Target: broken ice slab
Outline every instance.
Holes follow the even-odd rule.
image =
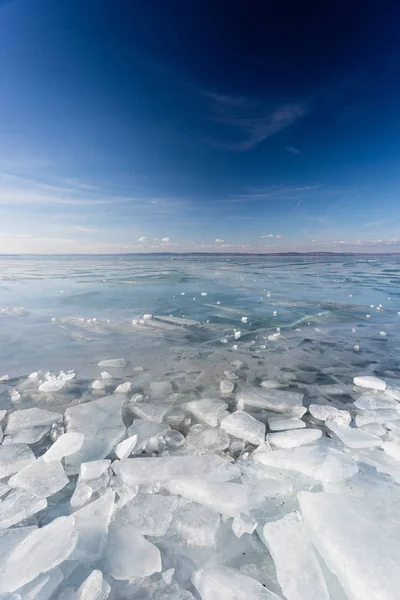
[[[185,438],[183,434],[179,431],[175,429],[171,429],[166,435],[164,439],[165,439],[165,442],[169,448],[178,448],[184,445],[185,443]]]
[[[17,489],[10,492],[7,497],[0,502],[0,529],[5,529],[22,521],[44,509],[47,507],[47,502],[45,499],[39,498],[24,490],[19,490]]]
[[[185,445],[185,451],[191,454],[211,454],[220,452],[228,448],[230,444],[230,437],[226,431],[202,424],[196,424],[191,427],[186,438]]]
[[[234,517],[242,512],[261,506],[265,501],[265,495],[251,487],[235,483],[221,482],[203,479],[172,479],[164,484],[169,493],[178,494],[194,502],[204,505],[219,513],[230,517]]]
[[[370,448],[380,446],[382,442],[378,437],[362,431],[360,429],[342,425],[339,425],[328,420],[326,425],[331,432],[340,439],[340,440],[346,447],[351,449]]]
[[[357,427],[358,427],[372,423],[376,423],[380,424],[388,422],[400,420],[400,412],[396,410],[392,409],[380,409],[371,411],[367,410],[363,411],[355,417],[355,422]]]
[[[18,591],[24,600],[50,600],[64,578],[64,576],[60,568],[56,567],[48,572],[41,574],[32,581],[21,588]]]
[[[18,545],[14,549],[0,573],[0,593],[13,592],[32,581],[42,573],[46,573],[61,563],[69,557],[74,549],[77,540],[74,527],[74,519],[70,517],[60,517],[49,524],[32,532]]]
[[[13,488],[23,489],[40,498],[46,498],[54,494],[63,488],[69,483],[69,479],[65,475],[63,467],[59,461],[45,462],[41,457],[34,462],[28,465],[22,469],[16,474],[9,479],[8,484]]]
[[[380,437],[384,436],[387,432],[387,428],[378,423],[370,423],[359,427],[360,430],[373,435]]]
[[[2,571],[9,557],[12,553],[15,547],[21,543],[25,538],[33,532],[37,530],[37,526],[31,526],[27,527],[21,527],[8,529],[0,531],[0,572]]]
[[[309,539],[306,529],[299,513],[295,511],[276,521],[265,524],[262,530],[261,538],[267,546],[271,554],[275,564],[278,581],[287,600],[330,600],[330,598],[319,562]]]
[[[221,394],[225,395],[229,395],[230,394],[234,391],[234,383],[231,382],[233,381],[225,380],[221,380],[220,383],[220,390]]]
[[[391,409],[397,409],[398,406],[400,408],[399,403],[395,400],[385,395],[385,393],[379,392],[375,393],[367,392],[361,395],[354,403],[354,406],[361,410],[368,410]]]
[[[319,439],[322,435],[322,431],[318,429],[308,429],[301,429],[277,432],[278,433],[269,433],[267,436],[267,442],[274,448],[293,448],[311,443]]]
[[[241,385],[237,390],[236,397],[238,408],[244,408],[248,407],[266,409],[275,412],[284,413],[288,415],[301,418],[305,414],[306,409],[302,404],[304,394],[297,392],[285,391],[281,390]]]
[[[191,401],[184,404],[183,407],[199,421],[212,427],[216,427],[222,419],[228,415],[227,409],[229,404],[221,400],[209,398],[203,398],[203,399]]]
[[[170,395],[171,395],[173,391],[171,382],[167,381],[152,381],[149,386],[148,394],[151,400],[156,401],[163,401],[167,400]]]
[[[328,405],[310,404],[308,408],[309,412],[315,419],[323,421],[327,421],[328,419],[333,422],[337,423],[341,425],[349,425],[351,421],[351,417],[350,413],[346,410],[338,409],[332,405]]]
[[[300,419],[296,417],[287,418],[285,417],[269,417],[267,420],[270,431],[280,431],[300,429],[306,427],[306,424]]]
[[[59,413],[51,412],[47,410],[34,407],[35,408],[17,410],[9,414],[5,435],[10,435],[18,433],[22,431],[36,427],[44,427],[48,426],[48,431],[54,423],[62,420],[63,416]]]
[[[59,460],[76,452],[81,448],[85,436],[81,433],[71,431],[60,436],[41,458],[46,462],[51,462],[49,461]]]
[[[147,445],[153,440],[163,438],[169,430],[168,426],[141,419],[136,419],[128,429],[127,432],[129,436],[137,435],[137,441],[132,454],[140,454],[142,450],[146,450]]]
[[[78,473],[80,463],[105,458],[121,440],[125,435],[125,426],[122,419],[122,406],[126,399],[125,395],[112,395],[97,400],[69,407],[65,413],[65,419],[67,432],[81,433],[85,436],[81,448],[73,454],[65,458],[66,473]]]
[[[118,521],[113,521],[110,526],[107,540],[106,559],[107,571],[115,580],[131,580],[137,577],[146,577],[162,571],[160,552],[157,547],[151,543],[138,533],[134,526],[125,524],[121,525]]]
[[[201,455],[197,456],[179,456],[132,458],[114,462],[112,467],[116,475],[120,477],[127,485],[132,486],[143,484],[150,484],[156,482],[166,482],[172,479],[186,479],[205,478],[211,481],[228,481],[236,478],[240,476],[240,469],[235,465],[217,456],[209,455]]]
[[[168,410],[172,405],[172,403],[168,404],[157,404],[147,403],[139,402],[141,403],[136,403],[131,406],[131,410],[137,417],[156,423],[162,423],[163,420]]]
[[[138,438],[137,434],[136,434],[129,437],[118,444],[115,449],[115,454],[120,460],[128,458],[131,454],[137,444]]]
[[[70,381],[75,378],[75,373],[71,371],[67,373],[60,371],[59,375],[56,375],[48,373],[45,377],[45,380],[38,386],[38,391],[47,393],[50,392],[56,392],[60,390]]]
[[[311,535],[312,540],[329,569],[338,579],[350,600],[391,600],[398,597],[400,564],[399,545],[400,534],[399,499],[392,497],[386,498],[383,494],[371,492],[362,498],[356,495],[300,492],[298,496],[303,518]]]
[[[338,481],[352,477],[358,470],[357,463],[348,455],[328,446],[320,445],[313,446],[302,446],[298,448],[288,449],[282,449],[266,452],[261,452],[254,455],[254,460],[266,466],[298,472],[305,476],[324,482]]]
[[[86,564],[90,564],[98,560],[102,557],[109,524],[114,508],[114,493],[111,489],[107,489],[101,497],[73,513],[73,518],[75,522],[75,531],[78,535],[75,549],[71,555],[70,560],[82,561]]]
[[[400,462],[400,443],[398,442],[391,441],[387,441],[382,444],[382,446],[383,450],[391,457],[396,460]]]
[[[128,394],[130,391],[132,386],[131,382],[125,382],[117,386],[114,393],[119,394]]]
[[[126,367],[126,363],[125,359],[118,358],[116,359],[107,359],[99,362],[97,366],[108,368],[124,368]]]
[[[223,566],[215,566],[217,567],[200,569],[193,574],[192,579],[193,584],[200,595],[202,600],[220,600],[224,599],[245,600],[280,600],[279,597],[253,578],[247,576],[234,569]]]
[[[379,390],[384,391],[386,388],[386,382],[378,377],[372,376],[356,376],[353,380],[354,385],[359,387],[372,389],[375,390]]]
[[[106,600],[110,594],[111,588],[110,586],[103,578],[102,572],[99,570],[93,570],[87,578],[81,585],[78,589],[75,596],[75,600]]]
[[[222,420],[221,423],[221,428],[231,435],[249,442],[250,443],[257,446],[265,441],[265,425],[244,411],[238,410]]]
[[[8,444],[9,443],[15,444],[19,443],[34,444],[38,442],[48,434],[52,426],[42,426],[28,427],[25,429],[12,434],[5,437],[4,443]]]
[[[134,527],[136,531],[142,535],[151,536],[160,536],[165,535],[172,518],[174,512],[178,504],[177,498],[173,496],[166,496],[158,494],[140,494],[128,502],[118,513],[116,519],[119,524],[128,525]]]
[[[217,542],[217,536],[220,524],[220,517],[218,513],[211,509],[195,502],[189,502],[178,508],[174,515],[169,532],[169,535],[173,534],[178,536],[183,542],[189,546],[210,547],[215,547]]]
[[[71,497],[70,502],[72,508],[78,508],[84,506],[90,499],[94,491],[91,487],[84,482],[78,479],[75,489]]]
[[[12,475],[35,461],[35,457],[31,449],[25,444],[3,444],[0,447],[0,479]]]
[[[257,524],[256,520],[246,511],[234,517],[232,524],[232,529],[234,533],[239,539],[242,535],[246,533],[251,535],[256,528]]]
[[[85,462],[81,463],[80,468],[79,476],[81,480],[90,480],[99,478],[108,468],[111,464],[111,460],[107,459],[108,460],[102,459],[104,460],[97,460]]]

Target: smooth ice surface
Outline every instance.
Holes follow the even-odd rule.
[[[265,542],[272,556],[276,568],[278,581],[287,600],[330,600],[330,598],[319,563],[299,513],[293,512],[276,521],[265,524],[262,530],[262,538]]]
[[[122,418],[122,406],[126,399],[125,395],[112,395],[101,399],[67,408],[65,418],[67,432],[81,433],[85,436],[82,445],[77,452],[65,458],[65,464],[68,473],[78,473],[80,463],[105,458],[125,434],[125,428]]]
[[[126,363],[125,359],[121,358],[116,358],[118,359],[108,359],[100,361],[98,364],[99,367],[110,368],[124,368],[126,367]]]
[[[346,494],[311,493],[302,492],[298,495],[302,514],[316,546],[328,567],[337,577],[347,593],[349,600],[363,600],[370,598],[376,600],[393,600],[397,598],[400,584],[400,566],[399,543],[400,535],[399,498],[390,497],[386,499],[379,494],[370,491],[366,497],[362,497]]]
[[[240,538],[243,534],[247,533],[248,534],[252,534],[256,527],[257,523],[255,519],[247,512],[244,512],[235,516],[232,523],[232,529],[236,536]]]
[[[392,409],[396,409],[399,405],[397,401],[387,396],[383,392],[378,393],[374,393],[366,392],[359,397],[353,405],[362,410]]]
[[[110,526],[107,541],[107,554],[106,559],[107,571],[115,580],[130,580],[136,577],[145,577],[161,571],[161,556],[158,548],[139,533],[134,526],[113,522]]]
[[[9,479],[8,484],[13,488],[23,489],[40,498],[46,498],[56,493],[67,485],[69,481],[60,462],[58,461],[45,462],[41,457],[36,461],[25,467]]]
[[[84,436],[82,433],[74,432],[68,432],[61,435],[41,458],[46,462],[55,461],[60,460],[66,456],[73,454],[79,450],[83,444]]]
[[[138,439],[138,435],[136,434],[129,437],[118,444],[115,449],[115,453],[117,457],[122,460],[128,458],[134,449],[137,444]]]
[[[228,406],[227,403],[221,400],[209,398],[204,398],[200,400],[196,400],[186,403],[185,408],[190,413],[199,421],[213,427],[216,427],[222,419],[228,415],[226,410]]]
[[[291,416],[301,417],[306,412],[306,408],[302,406],[302,402],[304,393],[279,390],[271,388],[258,388],[251,386],[245,386],[243,385],[238,388],[236,395],[236,400],[239,408],[251,407],[270,410],[276,412],[288,414]]]
[[[177,498],[173,496],[166,496],[159,494],[140,494],[132,499],[121,509],[116,518],[119,524],[124,524],[133,526],[139,534],[149,536],[161,536],[166,534],[168,527],[178,503]]]
[[[249,442],[257,446],[265,441],[265,425],[244,411],[238,410],[233,413],[221,421],[221,428],[231,435]]]
[[[217,543],[217,536],[220,524],[220,517],[218,513],[211,509],[195,502],[188,502],[177,509],[170,527],[169,534],[177,535],[183,542],[189,546],[210,547],[215,547]]]
[[[351,417],[350,413],[346,410],[342,410],[330,405],[326,405],[310,404],[308,409],[311,415],[316,419],[323,421],[329,420],[333,422],[337,423],[341,425],[349,425],[351,421]]]
[[[15,434],[24,430],[39,426],[49,426],[49,430],[52,424],[58,421],[62,420],[62,415],[47,410],[34,407],[29,409],[21,409],[11,413],[8,417],[7,426],[4,433],[7,435]]]
[[[372,376],[357,376],[353,378],[353,382],[355,386],[377,390],[382,390],[383,392],[386,388],[386,382],[378,377]]]
[[[56,567],[48,572],[42,574],[37,577],[31,582],[27,584],[18,590],[24,600],[49,600],[57,589],[64,578],[63,574],[60,568]]]
[[[2,444],[0,447],[0,479],[15,473],[27,466],[35,462],[35,457],[29,446],[25,444]]]
[[[269,433],[267,436],[267,441],[273,448],[292,448],[311,443],[319,439],[322,435],[322,431],[318,429],[310,429],[301,429],[277,432],[278,433]]]
[[[296,417],[289,418],[281,417],[268,417],[268,425],[270,430],[273,431],[294,430],[297,429],[305,428],[305,423],[300,419]]]
[[[328,421],[326,424],[329,430],[338,437],[343,444],[348,448],[354,449],[375,447],[381,445],[381,439],[359,429],[333,423]]]
[[[238,571],[224,566],[217,566],[219,567],[201,569],[195,572],[192,577],[192,582],[199,593],[202,600],[220,600],[224,599],[237,600],[279,600],[279,597],[254,579],[242,574]]]
[[[237,466],[218,456],[206,455],[199,456],[175,456],[159,458],[132,458],[114,462],[112,466],[115,473],[127,484],[133,486],[140,484],[159,482],[166,482],[172,479],[182,478],[187,479],[201,478],[203,477],[211,481],[227,481],[237,478],[240,474],[240,470]]]
[[[111,463],[111,461],[107,459],[108,460],[98,460],[86,462],[81,463],[79,475],[82,480],[87,480],[96,479],[99,477],[107,470]]]
[[[72,517],[60,517],[48,525],[34,531],[15,547],[8,559],[0,575],[0,592],[13,592],[31,581],[41,574],[51,570],[69,557],[74,549],[77,540],[75,532],[74,521]]]
[[[10,492],[0,503],[0,529],[5,529],[12,526],[37,513],[47,507],[47,502],[45,499],[35,496],[24,490],[17,489]]]
[[[169,427],[167,425],[149,422],[143,419],[136,419],[130,427],[129,427],[127,432],[129,436],[137,436],[137,441],[132,454],[140,454],[141,451],[146,449],[147,445],[155,439],[160,439],[169,431]]]
[[[265,495],[248,486],[240,484],[227,482],[219,482],[203,479],[174,479],[165,484],[165,487],[172,493],[178,494],[192,501],[203,505],[214,510],[219,513],[230,517],[234,517],[243,512],[259,506],[265,501]]]
[[[191,454],[207,454],[216,453],[225,450],[230,444],[230,436],[223,430],[205,425],[201,424],[195,424],[189,431],[185,441],[185,450]]]
[[[271,452],[261,452],[255,455],[254,459],[264,465],[275,468],[296,471],[308,477],[325,482],[329,482],[338,481],[349,478],[358,472],[358,467],[354,459],[345,454],[327,446],[303,446],[299,448],[275,450]]]
[[[107,599],[111,589],[108,583],[104,581],[102,572],[99,570],[93,570],[87,578],[81,585],[78,589],[76,593],[75,600],[105,600]]]

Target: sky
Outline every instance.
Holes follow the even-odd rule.
[[[273,2],[258,0],[19,0],[0,0],[0,253],[233,252],[337,251],[342,252],[400,252],[400,39],[398,32],[400,5],[397,1]]]

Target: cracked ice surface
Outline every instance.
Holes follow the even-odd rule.
[[[400,326],[400,271],[394,258],[282,257],[186,257],[140,257],[44,258],[46,269],[34,258],[0,258],[1,273],[7,278],[0,341],[0,383],[0,596],[12,600],[216,600],[225,599],[274,600],[397,600],[400,583]],[[380,308],[367,319],[371,303]]]

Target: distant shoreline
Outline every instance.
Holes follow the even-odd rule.
[[[88,257],[105,256],[109,257],[128,256],[174,256],[178,257],[185,256],[219,256],[223,257],[236,256],[249,256],[270,257],[289,256],[291,257],[312,256],[316,257],[331,256],[400,256],[400,252],[290,252],[268,253],[234,252],[230,253],[226,252],[154,252],[144,253],[139,253],[75,253],[41,254],[0,254],[0,257]]]

